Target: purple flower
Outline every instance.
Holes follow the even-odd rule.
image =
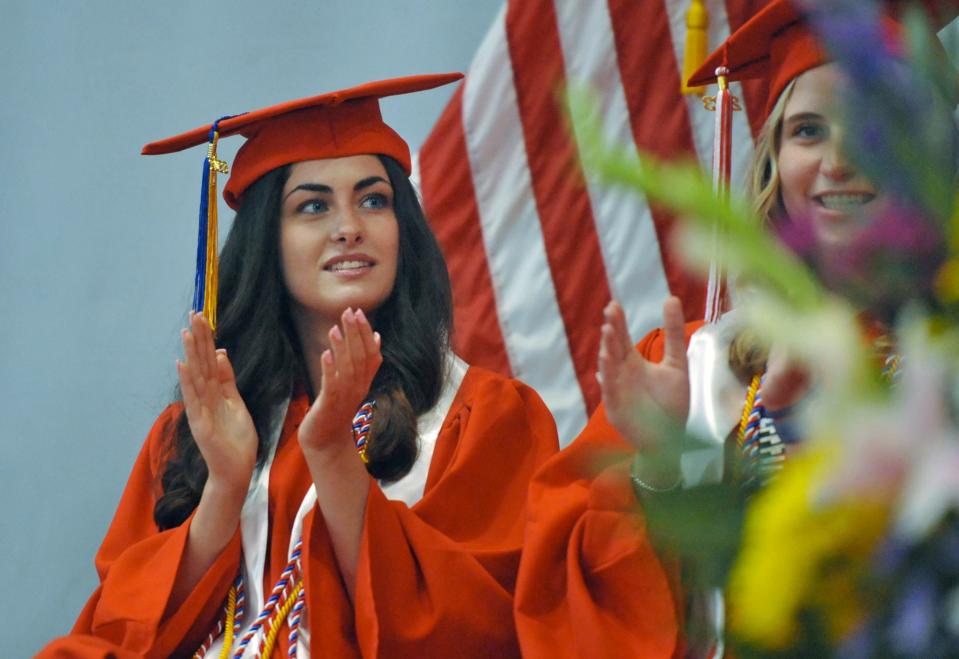
[[[882,190],[899,199],[906,205],[922,208],[941,223],[950,217],[953,200],[952,180],[959,141],[951,115],[952,104],[939,93],[953,82],[933,79],[938,72],[925,70],[920,61],[912,61],[904,29],[890,35],[889,23],[881,19],[880,4],[872,0],[799,0],[808,13],[811,25],[833,58],[847,73],[848,86],[842,97],[850,129],[848,144],[851,156],[870,180]]]
[[[777,238],[791,251],[801,258],[806,259],[811,258],[816,249],[816,238],[809,222],[801,221],[793,221],[788,218],[781,218],[772,223],[772,229]]]
[[[836,656],[845,659],[868,659],[875,656],[875,649],[877,642],[877,623],[873,620],[871,620],[861,626],[841,643],[837,649]]]
[[[892,203],[863,220],[863,228],[845,244],[827,248],[817,242],[811,223],[803,218],[782,219],[773,225],[778,238],[812,268],[828,288],[840,294],[881,321],[891,322],[900,308],[909,300],[930,301],[932,297],[935,277],[946,256],[946,241],[943,231],[936,222],[928,218],[928,213]]]
[[[905,584],[905,589],[895,606],[890,632],[891,644],[898,653],[914,656],[922,656],[930,643],[936,625],[936,585],[924,575]]]
[[[874,565],[873,570],[876,575],[881,578],[888,577],[896,573],[906,564],[911,548],[902,538],[895,536],[891,536],[877,548],[874,558]]]

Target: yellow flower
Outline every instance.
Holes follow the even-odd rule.
[[[949,303],[959,301],[959,257],[952,257],[941,266],[936,276],[935,283],[935,289],[938,297],[944,302]]]
[[[796,639],[798,613],[804,608],[817,607],[823,610],[834,634],[841,638],[860,618],[860,604],[855,597],[855,581],[884,530],[888,519],[888,507],[878,501],[844,500],[823,509],[815,505],[817,486],[838,453],[819,443],[812,449],[792,456],[780,476],[752,500],[747,513],[742,547],[730,577],[728,595],[731,631],[747,642],[771,649],[785,648]]]

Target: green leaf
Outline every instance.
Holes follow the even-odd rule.
[[[675,492],[650,494],[642,499],[649,534],[656,546],[685,562],[691,563],[702,587],[721,587],[725,585],[727,576],[740,546],[745,500],[740,487],[728,484],[700,486]]]

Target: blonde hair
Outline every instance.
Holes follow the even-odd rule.
[[[762,222],[768,223],[783,210],[780,192],[780,184],[778,168],[778,158],[786,105],[795,85],[795,78],[788,83],[772,108],[757,137],[752,160],[747,176],[747,197]],[[764,372],[769,349],[751,330],[742,330],[734,338],[729,347],[728,364],[735,375],[744,383],[749,382],[752,376]]]
[[[794,77],[786,86],[774,105],[762,127],[756,140],[753,157],[747,177],[747,196],[751,201],[753,208],[764,222],[769,222],[773,214],[782,210],[778,164],[778,156],[781,143],[781,135],[786,105],[794,88],[796,80]]]

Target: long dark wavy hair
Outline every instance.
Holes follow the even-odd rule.
[[[418,453],[417,416],[435,406],[441,392],[452,319],[451,289],[445,262],[406,173],[394,159],[380,155],[393,189],[394,208],[399,228],[399,248],[394,288],[384,303],[371,316],[371,324],[380,333],[383,361],[371,385],[369,396],[377,402],[369,443],[367,469],[373,477],[387,481],[397,480],[409,471]],[[284,411],[279,408],[298,383],[313,393],[290,311],[290,301],[282,275],[280,248],[280,210],[283,187],[289,174],[289,165],[266,173],[246,190],[223,249],[220,260],[217,347],[227,349],[236,374],[238,388],[250,412],[259,437],[257,463],[265,459],[270,430]],[[154,506],[154,519],[161,530],[181,525],[197,506],[209,471],[191,433],[184,413],[180,415],[171,436],[161,480],[163,492]]]

